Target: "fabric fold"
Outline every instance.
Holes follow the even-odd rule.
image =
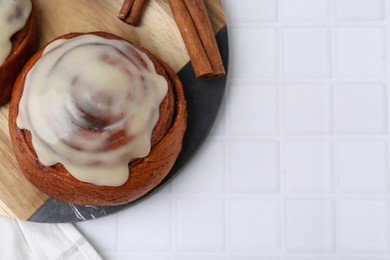
[[[23,260],[27,259],[38,260],[52,259],[61,260],[100,260],[102,259],[91,245],[72,224],[47,224],[26,222],[0,216],[0,259],[19,259]]]

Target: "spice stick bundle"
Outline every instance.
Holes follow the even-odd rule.
[[[226,74],[215,37],[210,20],[208,16],[204,0],[168,0],[175,20],[182,36],[191,60],[196,77],[202,79],[212,79]]]
[[[147,0],[124,0],[122,7],[118,16],[118,18],[124,21],[129,24],[136,26],[138,25],[141,19],[142,14],[147,2]]]

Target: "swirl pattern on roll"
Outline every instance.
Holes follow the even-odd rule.
[[[60,163],[76,178],[82,181],[104,186],[119,186],[126,182],[129,172],[128,163],[137,158],[142,158],[150,152],[152,132],[159,118],[159,107],[167,92],[168,84],[165,78],[156,73],[153,63],[145,53],[123,40],[107,39],[94,35],[86,35],[74,38],[57,40],[48,45],[39,60],[28,73],[19,107],[17,126],[31,132],[32,144],[40,162],[45,166],[49,166]]]

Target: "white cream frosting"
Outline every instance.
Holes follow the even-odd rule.
[[[11,38],[14,34],[24,27],[29,16],[32,8],[32,4],[30,0],[0,0],[0,62],[0,66],[4,64],[5,61],[10,54],[12,49],[12,45]]]
[[[94,35],[85,35],[66,40],[56,40],[46,47],[41,57],[28,73],[19,107],[19,114],[17,118],[17,127],[31,131],[32,143],[39,160],[45,167],[60,163],[76,178],[82,181],[105,186],[119,186],[125,183],[129,174],[128,163],[134,159],[145,157],[151,150],[151,135],[159,116],[159,106],[167,93],[168,85],[164,77],[157,74],[153,63],[148,56],[124,40],[110,40]],[[113,136],[119,133],[127,137],[126,141],[115,149],[109,149]],[[133,53],[145,60],[146,64],[142,64]]]

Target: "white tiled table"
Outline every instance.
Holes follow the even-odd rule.
[[[390,107],[388,107],[390,70],[390,0],[225,0],[230,27],[231,53],[230,81],[224,105],[211,135],[199,153],[174,181],[156,195],[136,206],[115,215],[77,225],[102,255],[108,259],[168,260],[274,260],[278,259],[295,260],[390,260],[390,191],[389,168]]]

